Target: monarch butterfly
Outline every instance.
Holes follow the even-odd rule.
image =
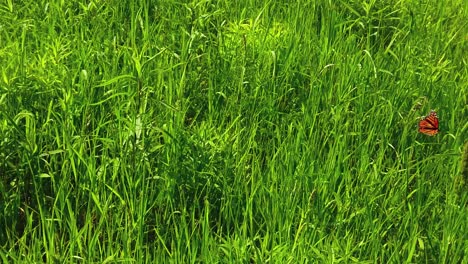
[[[427,135],[432,136],[438,133],[439,131],[439,121],[437,115],[437,113],[433,110],[431,110],[431,112],[419,122],[419,132]]]

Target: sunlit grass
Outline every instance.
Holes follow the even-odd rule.
[[[221,2],[199,1],[188,2],[64,1],[17,3],[6,1],[0,8],[0,59],[2,63],[0,81],[0,217],[0,258],[3,263],[30,262],[168,262],[309,263],[360,262],[464,263],[468,254],[466,164],[461,162],[467,135],[467,73],[466,60],[468,11],[461,0],[443,4],[433,1],[417,2],[307,1],[287,3],[243,1]],[[438,112],[441,132],[433,138],[417,133],[417,122],[432,108]]]

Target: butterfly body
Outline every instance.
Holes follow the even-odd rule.
[[[433,109],[430,113],[419,122],[419,127],[418,131],[426,135],[432,136],[436,135],[439,131],[439,122],[437,114]]]

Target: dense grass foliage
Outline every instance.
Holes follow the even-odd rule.
[[[5,0],[0,5],[0,258],[2,263],[58,262],[239,263],[403,263],[468,263],[468,148],[464,147],[468,133],[468,8],[465,0],[377,1],[348,0],[336,1],[221,1],[85,0],[19,1]],[[433,137],[418,133],[417,123],[433,108],[440,118],[440,133]]]

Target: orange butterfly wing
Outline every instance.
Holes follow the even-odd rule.
[[[436,111],[431,111],[430,114],[423,119],[419,122],[419,132],[428,135],[432,136],[438,133],[439,131],[439,122]]]

